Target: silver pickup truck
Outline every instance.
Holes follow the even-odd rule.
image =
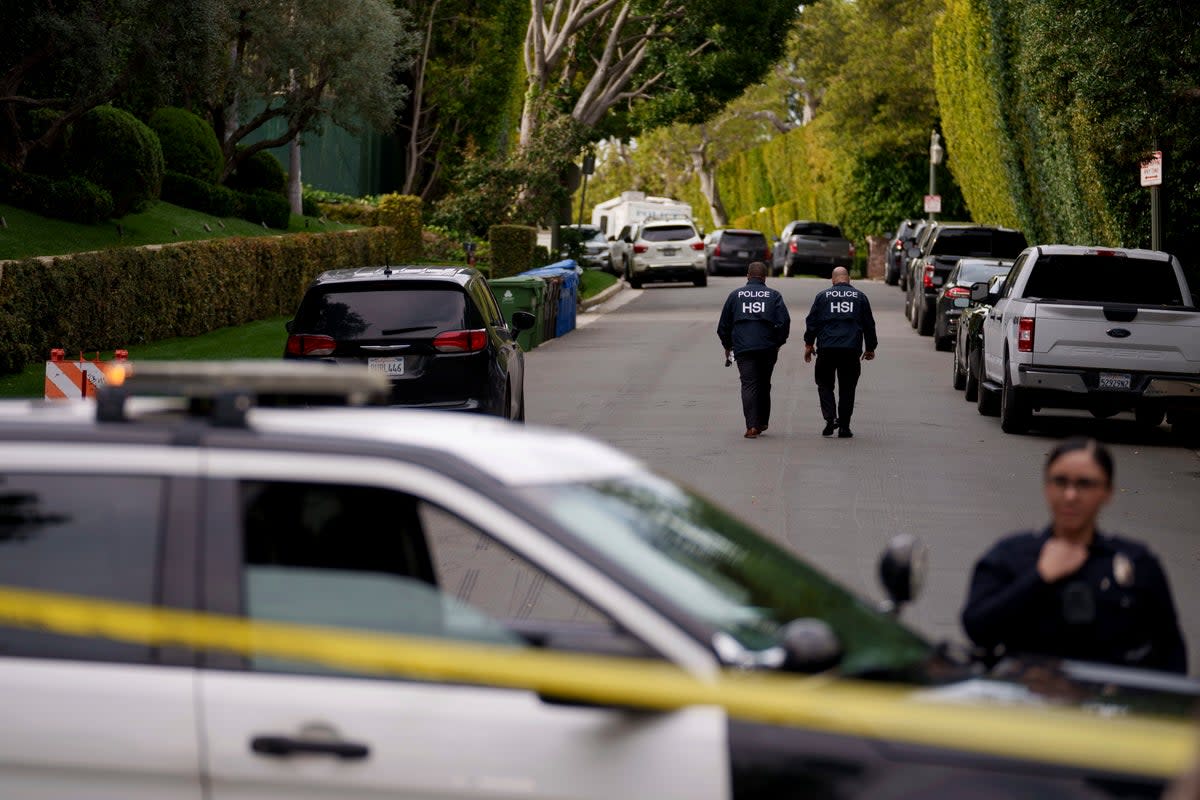
[[[982,372],[978,400],[980,413],[1000,416],[1003,430],[1010,433],[1024,432],[1030,425],[1033,412],[1045,408],[1080,408],[1101,418],[1132,410],[1139,422],[1155,427],[1168,417],[1174,432],[1190,443],[1200,429],[1200,316],[1178,260],[1165,253],[1146,250],[1047,245],[1025,249],[1016,260],[1002,291],[984,320]],[[986,286],[975,285],[972,298],[988,301]]]
[[[775,241],[772,256],[773,273],[789,276],[803,272],[813,273],[828,278],[835,267],[841,266],[849,269],[853,264],[855,253],[855,245],[844,237],[837,226],[821,222],[799,220],[788,223]]]

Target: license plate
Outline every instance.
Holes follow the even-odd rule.
[[[405,374],[405,358],[401,356],[395,356],[391,357],[383,357],[369,358],[367,365],[370,372],[380,372],[389,378],[400,377]]]
[[[1131,388],[1131,375],[1126,373],[1099,373],[1098,387],[1101,389],[1120,389],[1127,390]]]
[[[680,251],[676,248],[669,248],[665,247],[660,249],[660,253],[665,256],[672,256],[676,255]]]
[[[957,308],[964,308],[968,307],[970,302],[969,298],[954,298],[953,305]]]
[[[943,278],[936,275],[932,277],[932,283],[936,286],[940,286],[943,282]]]
[[[749,252],[747,251],[737,251],[737,256],[740,258],[745,258],[749,257]]]

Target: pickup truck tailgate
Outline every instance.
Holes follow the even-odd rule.
[[[1076,304],[1041,302],[1035,307],[1034,364],[1041,366],[1065,366],[1135,372],[1200,374],[1200,311],[1173,308],[1117,306],[1107,308],[1097,304]]]
[[[849,240],[840,237],[834,238],[810,235],[794,235],[792,239],[793,251],[809,256],[816,256],[844,258],[849,256]]]

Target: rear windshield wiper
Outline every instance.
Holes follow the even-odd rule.
[[[439,326],[431,325],[427,325],[423,326],[419,326],[400,328],[380,331],[382,335],[392,335],[431,329],[435,329]]]

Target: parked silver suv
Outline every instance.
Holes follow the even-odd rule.
[[[647,221],[633,226],[613,243],[614,260],[620,258],[625,278],[633,288],[640,288],[646,282],[690,281],[696,286],[706,286],[707,280],[705,245],[694,224],[685,219]]]

